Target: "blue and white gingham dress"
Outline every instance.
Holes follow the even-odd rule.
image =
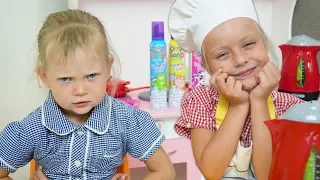
[[[0,135],[0,166],[11,173],[18,168],[28,164],[31,159],[35,159],[38,165],[42,165],[48,179],[68,179],[72,180],[99,179],[110,179],[115,174],[117,167],[123,163],[123,158],[127,152],[133,157],[145,161],[158,149],[165,138],[158,129],[153,119],[147,112],[134,108],[127,104],[106,95],[102,101],[95,108],[85,124],[81,125],[75,125],[65,117],[50,94],[43,105],[30,114],[22,121],[13,122],[6,126]]]

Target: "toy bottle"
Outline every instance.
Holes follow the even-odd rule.
[[[185,75],[186,77],[185,68],[185,51],[181,48],[179,46],[177,42],[171,37],[169,44],[169,91],[168,95],[169,107],[180,107],[181,105],[181,101],[185,91]]]
[[[191,89],[199,86],[203,86],[205,82],[204,75],[205,77],[205,71],[203,67],[202,67],[200,63],[202,58],[201,57],[201,53],[199,52],[194,52],[196,51],[192,52],[191,53],[190,61],[191,66],[190,70],[191,70],[190,74],[189,87]]]
[[[154,110],[162,110],[166,108],[167,106],[167,75],[166,52],[166,44],[164,40],[164,22],[160,21],[162,22],[152,22],[152,40],[150,44],[150,99],[151,109]]]

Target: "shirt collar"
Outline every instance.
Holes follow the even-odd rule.
[[[67,119],[61,111],[59,107],[53,98],[51,92],[50,92],[47,99],[42,106],[42,123],[46,128],[55,133],[59,135],[67,135],[75,130],[77,126]],[[99,134],[103,134],[107,132],[109,127],[110,118],[111,112],[111,98],[106,94],[103,99],[93,110],[91,114],[86,122],[84,126],[95,133]]]
[[[274,102],[277,98],[277,94],[278,96],[277,90],[273,90],[271,94],[271,97]]]
[[[103,99],[93,110],[87,121],[84,125],[86,127],[90,130],[97,134],[104,134],[108,131],[110,122],[111,114],[112,100],[109,95],[105,95]]]

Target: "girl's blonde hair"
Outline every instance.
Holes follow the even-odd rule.
[[[266,48],[267,50],[270,61],[276,65],[279,69],[281,69],[282,63],[278,58],[274,50],[275,50],[275,46],[273,42],[269,40],[269,39],[266,34],[263,30],[260,25],[256,23],[258,31],[262,37]]]
[[[112,75],[118,77],[120,74],[120,63],[107,37],[104,26],[102,24],[96,17],[87,12],[80,10],[72,10],[67,10],[50,14],[44,22],[42,27],[39,32],[38,37],[38,55],[35,69],[38,75],[39,69],[45,69],[49,61],[54,59],[65,60],[74,52],[76,48],[82,48],[87,54],[93,58],[101,56],[106,58],[107,63],[111,63],[107,60],[110,58],[114,58],[114,64],[112,67]]]

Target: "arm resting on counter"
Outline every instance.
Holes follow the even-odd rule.
[[[145,180],[174,180],[175,178],[175,170],[171,161],[166,153],[161,146],[149,159],[145,161],[145,163],[150,171],[150,173],[145,176],[144,179]]]
[[[218,131],[215,132],[207,129],[200,128],[191,130],[191,139],[193,151],[197,165],[207,180],[220,180],[228,166],[232,158],[235,153],[244,124],[248,114],[248,105],[234,107],[230,106],[227,114],[223,122]]]
[[[0,167],[0,180],[13,180],[9,177],[9,173],[4,169]]]
[[[270,132],[268,128],[263,122],[270,119],[270,117],[267,102],[256,102],[258,103],[252,102],[251,106],[252,132],[253,151],[252,158],[253,166],[257,179],[262,180],[268,180],[269,173],[271,165],[272,159],[272,140]]]

